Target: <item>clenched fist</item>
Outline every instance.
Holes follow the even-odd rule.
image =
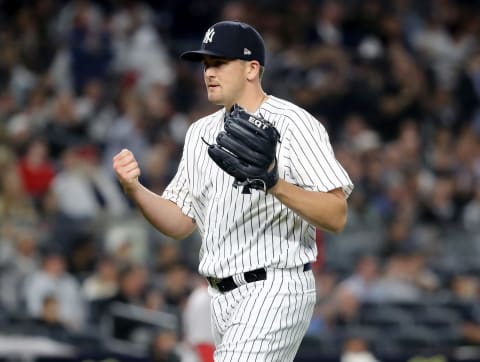
[[[129,193],[139,186],[139,182],[138,179],[140,175],[140,169],[138,164],[132,152],[128,149],[124,149],[113,157],[113,167],[116,173],[117,177],[123,188],[125,192]]]

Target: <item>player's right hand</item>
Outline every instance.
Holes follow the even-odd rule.
[[[118,179],[122,186],[125,192],[129,193],[139,186],[139,182],[140,170],[138,163],[135,158],[133,154],[130,150],[126,149],[122,149],[118,154],[113,157],[113,167]]]

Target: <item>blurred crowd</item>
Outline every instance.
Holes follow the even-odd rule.
[[[192,122],[216,109],[205,97],[201,66],[178,61],[179,53],[198,46],[205,30],[218,20],[235,19],[250,23],[263,34],[268,49],[264,87],[267,92],[300,104],[320,120],[328,129],[337,157],[354,181],[347,228],[341,235],[319,234],[322,253],[316,266],[318,305],[308,336],[320,339],[359,323],[371,305],[448,300],[477,304],[480,298],[480,141],[480,1],[471,0],[329,0],[161,1],[26,0],[0,3],[0,326],[9,333],[39,333],[62,341],[96,341],[104,337],[145,346],[155,361],[208,361],[212,343],[208,327],[208,299],[205,282],[196,272],[200,239],[197,233],[178,243],[153,230],[127,199],[116,181],[111,165],[112,156],[125,147],[133,151],[142,167],[141,182],[160,194],[176,170],[187,128]],[[163,312],[176,316],[178,325],[142,335],[128,318],[115,322],[112,330],[105,332],[104,318],[116,303],[138,307],[161,318]],[[480,346],[480,314],[473,308],[451,317],[452,325],[459,328],[455,343]],[[346,356],[370,349],[366,340],[343,339],[339,348]]]

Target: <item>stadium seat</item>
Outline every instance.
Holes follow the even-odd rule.
[[[461,322],[461,318],[459,314],[455,311],[451,309],[442,307],[425,307],[414,314],[415,323],[435,328],[452,328],[457,325]]]
[[[382,306],[380,303],[377,308],[362,308],[361,315],[360,317],[362,324],[382,328],[393,328],[405,325],[409,325],[413,324],[413,320],[410,314],[403,310],[386,305]]]
[[[420,353],[427,351],[431,351],[433,346],[434,347],[438,345],[438,340],[435,332],[428,328],[422,326],[412,325],[404,325],[397,328],[391,333],[391,337],[396,344],[402,348],[405,352],[413,354]]]

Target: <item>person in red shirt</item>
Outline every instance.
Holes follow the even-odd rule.
[[[40,198],[48,191],[50,184],[55,174],[55,169],[53,164],[48,157],[48,147],[44,140],[38,139],[33,139],[28,145],[24,156],[18,161],[18,171],[26,191],[29,195],[35,198]]]

